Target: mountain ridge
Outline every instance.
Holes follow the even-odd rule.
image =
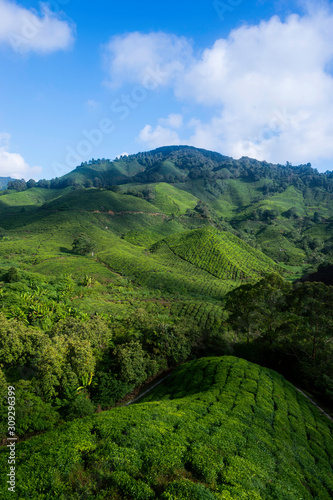
[[[116,184],[126,179],[142,182],[173,182],[169,180],[181,182],[196,178],[200,173],[214,179],[236,178],[243,175],[250,180],[256,180],[258,176],[272,178],[272,174],[276,173],[289,182],[299,174],[305,181],[307,177],[312,177],[312,182],[319,184],[325,184],[324,179],[333,180],[333,172],[319,173],[316,169],[312,168],[310,163],[305,165],[293,166],[288,162],[284,165],[276,164],[245,157],[236,160],[220,153],[190,146],[164,146],[150,151],[119,157],[112,161],[107,159],[93,160],[83,163],[74,170],[59,179],[62,180],[87,176],[92,181],[92,176],[99,172],[100,180],[106,182],[113,180]],[[333,191],[333,181],[329,186]]]

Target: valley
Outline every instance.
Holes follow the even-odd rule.
[[[332,471],[333,448],[332,423],[291,384],[310,393],[331,416],[333,400],[333,292],[329,282],[333,257],[333,173],[320,174],[309,165],[274,165],[244,157],[238,160],[208,151],[185,146],[172,146],[111,160],[92,160],[60,178],[39,181],[31,187],[20,181],[0,192],[0,430],[3,446],[7,437],[7,386],[16,387],[17,478],[18,498],[193,499],[328,499],[333,496]],[[171,375],[144,397],[127,407],[115,405],[123,398],[171,370]],[[0,451],[1,473],[6,474],[7,450],[4,445]],[[4,481],[0,482],[2,498],[9,498]]]

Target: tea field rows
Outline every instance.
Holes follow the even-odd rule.
[[[117,408],[63,425],[56,431],[51,431],[18,444],[17,449],[17,498],[50,499],[78,499],[82,498],[144,500],[159,498],[163,500],[233,500],[246,499],[309,500],[313,499],[330,500],[333,494],[332,460],[333,456],[332,424],[289,383],[280,375],[273,371],[232,356],[200,358],[180,366],[176,371],[143,399],[130,406]],[[0,451],[1,475],[6,474],[7,449]],[[4,499],[10,498],[2,480],[0,493]]]

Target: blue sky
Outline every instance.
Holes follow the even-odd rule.
[[[50,178],[63,175],[82,162],[94,158],[114,158],[121,154],[142,151],[169,144],[188,144],[213,150],[235,157],[247,156],[274,162],[310,163],[321,171],[333,169],[333,11],[329,2],[244,0],[141,2],[133,1],[117,2],[74,0],[53,0],[49,2],[0,0],[0,57],[2,68],[0,80],[0,176]]]

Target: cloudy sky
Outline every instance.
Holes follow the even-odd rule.
[[[121,2],[74,0],[52,0],[43,4],[33,0],[0,0],[0,175],[29,179],[50,178],[63,175],[90,158],[112,158],[125,153],[133,153],[171,144],[186,144],[217,151],[235,158],[245,156],[284,164],[288,161],[295,165],[309,162],[320,171],[333,170],[333,2],[270,0],[182,0],[163,2],[140,0]]]

